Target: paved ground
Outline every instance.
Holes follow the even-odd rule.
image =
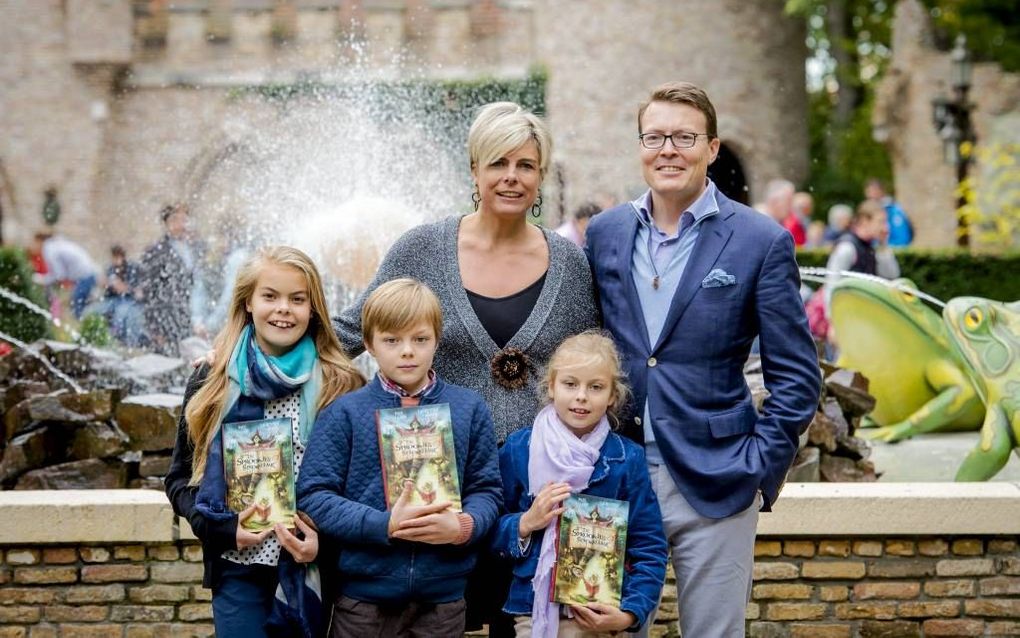
[[[952,481],[957,469],[965,456],[978,442],[979,432],[922,435],[896,444],[872,442],[873,450],[871,457],[878,472],[885,472],[879,480],[885,482],[935,481]],[[1014,451],[1006,465],[992,480],[1020,482],[1020,459]]]

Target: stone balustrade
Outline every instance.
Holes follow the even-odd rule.
[[[760,516],[752,597],[748,610],[748,636],[763,638],[986,636],[1020,636],[1020,485],[1012,483],[852,484],[788,484],[774,511]],[[94,490],[86,491],[0,491],[0,638],[153,638],[159,636],[212,636],[210,592],[201,588],[201,549],[186,523],[181,525],[161,492],[145,490]],[[674,585],[668,582],[654,636],[672,635],[677,609]]]

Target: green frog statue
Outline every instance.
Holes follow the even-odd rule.
[[[942,312],[956,352],[966,364],[966,370],[986,408],[979,442],[964,460],[956,475],[956,481],[986,481],[1004,467],[1012,450],[1020,454],[1020,302],[1008,304],[975,297],[961,297],[950,300]]]
[[[968,374],[966,362],[953,346],[946,323],[918,297],[916,286],[906,278],[888,282],[877,279],[845,277],[836,282],[831,288],[830,317],[841,353],[836,365],[861,371],[870,381],[869,392],[877,399],[869,424],[880,427],[859,430],[859,435],[889,442],[895,442],[923,432],[978,430],[984,417],[984,406]]]

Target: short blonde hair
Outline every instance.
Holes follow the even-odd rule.
[[[614,427],[619,425],[618,414],[629,399],[630,391],[625,379],[619,355],[612,339],[603,331],[593,329],[567,338],[559,345],[550,358],[539,386],[542,400],[549,403],[549,389],[553,386],[557,373],[565,369],[594,364],[604,364],[609,368],[612,386],[612,403],[609,408],[607,414]]]
[[[361,315],[363,341],[370,342],[376,332],[394,332],[406,329],[422,321],[429,324],[433,327],[437,340],[441,335],[443,318],[439,299],[426,284],[411,278],[398,278],[387,282],[376,288],[368,297],[363,305]]]
[[[488,165],[523,146],[529,141],[534,140],[538,150],[540,174],[544,178],[552,153],[552,138],[544,121],[534,114],[514,102],[496,102],[482,106],[468,132],[468,151],[472,169]]]

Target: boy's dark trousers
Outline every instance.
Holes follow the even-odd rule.
[[[380,605],[364,602],[341,596],[334,605],[330,638],[435,638],[460,637],[464,634],[465,604],[463,599],[454,602],[434,604],[413,602],[388,605]]]

